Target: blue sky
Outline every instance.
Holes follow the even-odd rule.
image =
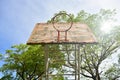
[[[45,22],[53,17],[54,13],[56,13],[63,10],[67,11],[68,13],[72,13],[76,15],[80,10],[85,10],[86,12],[93,13],[98,13],[101,8],[106,9],[116,9],[118,14],[117,14],[116,18],[118,18],[119,20],[120,14],[120,4],[119,6],[120,0],[0,0],[0,53],[4,53],[6,49],[8,49],[13,45],[15,44],[26,43],[33,29],[35,24],[39,22]]]
[[[84,10],[90,13],[94,13],[99,12],[99,11],[101,8],[106,9],[117,9],[118,15],[119,16],[120,16],[119,5],[120,1],[118,0],[0,0],[0,53],[4,53],[5,50],[10,48],[10,46],[15,44],[26,43],[26,42],[28,39],[35,24],[36,23],[41,22],[45,22],[51,18],[52,16],[53,18],[54,13],[56,13],[62,10],[64,10],[68,12],[68,13],[72,13],[76,15],[80,10]]]

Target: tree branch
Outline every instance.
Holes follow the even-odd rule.
[[[79,73],[82,75],[89,78],[93,78],[92,77],[87,75],[83,73]]]
[[[30,74],[31,78],[33,77],[35,72],[37,68],[37,63],[36,63],[34,68],[34,72],[33,70],[32,74]]]

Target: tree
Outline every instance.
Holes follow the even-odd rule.
[[[105,76],[110,80],[119,80],[120,76],[120,53],[118,56],[119,60],[118,58],[118,63],[115,63],[108,69],[107,70],[105,73]]]
[[[116,15],[115,10],[107,10],[101,9],[99,13],[94,14],[90,14],[84,11],[85,10],[80,11],[76,17],[72,14],[70,14],[73,20],[73,22],[77,22],[86,23],[94,32],[97,37],[98,41],[99,44],[95,45],[85,45],[81,46],[81,50],[82,54],[81,59],[82,57],[81,66],[81,72],[80,74],[86,77],[90,78],[94,80],[101,80],[101,76],[100,76],[102,72],[99,71],[100,66],[105,59],[106,59],[118,50],[120,45],[119,40],[120,38],[118,37],[119,33],[119,32],[116,28],[116,31],[113,30],[111,33],[105,34],[100,29],[103,23],[107,21],[113,21],[113,23],[115,19],[114,18],[115,13]],[[75,64],[74,62],[70,62],[68,58],[67,64],[65,64],[66,67],[66,65],[70,67],[72,66],[73,69],[75,69]],[[67,56],[71,57],[71,56],[73,57],[74,55],[69,55],[71,54],[73,53],[68,53],[67,52],[66,50]],[[63,15],[64,16],[64,20],[66,20],[65,17],[67,16]],[[64,10],[63,13],[66,13]],[[60,13],[62,13],[61,11]]]
[[[116,34],[112,31],[111,33],[107,34],[101,34],[104,33],[100,31],[100,26],[99,26],[101,22],[105,21],[106,20],[110,20],[114,18],[112,17],[111,17],[114,13],[113,11],[107,10],[101,10],[99,14],[93,14],[91,18],[93,19],[93,23],[91,19],[90,24],[90,25],[94,24],[93,26],[97,23],[95,22],[99,23],[99,25],[97,24],[98,25],[96,29],[95,26],[93,30],[98,30],[94,32],[96,33],[98,40],[99,38],[99,44],[92,46],[94,45],[90,46],[92,45],[84,45],[81,51],[83,52],[82,58],[81,73],[83,76],[91,78],[94,80],[101,80],[101,76],[100,76],[102,72],[99,72],[100,66],[104,60],[108,58],[110,56],[112,55],[110,54],[116,53],[117,49],[118,51],[120,46],[119,41],[117,35],[120,34],[116,32]],[[87,23],[89,24],[88,21]],[[91,28],[93,28],[92,26]],[[117,29],[116,31],[118,31]]]
[[[3,76],[2,79],[6,78],[7,77],[14,77],[15,79],[16,80],[16,79],[21,80],[33,80],[42,79],[40,78],[44,77],[45,69],[45,62],[44,55],[45,57],[44,53],[45,53],[44,49],[44,45],[34,45],[30,46],[22,44],[18,45],[12,46],[12,49],[8,50],[6,50],[6,55],[8,56],[3,58],[5,63],[4,64],[1,68],[0,70],[4,73],[7,73],[7,75]],[[60,46],[48,46],[49,49],[53,49],[53,47],[56,51],[53,52],[53,51],[50,52],[49,56],[53,56],[50,58],[53,59],[56,54],[61,58],[63,58],[64,57],[62,53],[60,52],[58,47]],[[54,63],[56,64],[51,65],[51,68],[56,68],[57,70],[57,68],[61,67],[62,63],[65,63],[63,62],[60,64]],[[52,69],[51,70],[52,72]],[[17,75],[14,75],[15,74]]]
[[[119,70],[120,70],[119,66],[115,65],[114,65],[112,66],[105,72],[105,76],[106,76],[108,80],[120,80],[117,78],[120,78],[120,74],[119,76],[120,72]]]

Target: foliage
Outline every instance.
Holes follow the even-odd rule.
[[[2,58],[2,54],[0,54],[0,61]]]
[[[116,32],[116,34],[114,34],[114,32],[106,34],[102,34],[105,33],[100,30],[102,22],[106,21],[107,20],[114,20],[113,18],[113,14],[115,14],[114,10],[112,11],[108,10],[104,10],[102,9],[99,13],[88,16],[92,18],[91,19],[90,21],[88,17],[85,21],[85,23],[87,23],[89,25],[96,35],[99,42],[99,44],[95,45],[84,45],[81,50],[82,54],[83,52],[82,59],[82,64],[81,69],[82,73],[80,73],[86,77],[92,78],[94,80],[101,80],[100,74],[101,76],[102,71],[100,72],[99,73],[100,66],[104,60],[108,58],[111,54],[116,53],[116,52],[119,48],[120,44],[119,45],[119,40],[117,39],[117,35],[120,34]]]
[[[4,54],[8,56],[6,57],[4,57],[4,61],[5,61],[4,65],[1,67],[1,71],[4,73],[6,73],[9,75],[7,76],[6,74],[3,78],[5,77],[9,77],[10,74],[11,76],[11,73],[14,74],[16,74],[16,78],[19,78],[19,80],[24,80],[28,79],[26,80],[40,79],[43,75],[45,72],[45,55],[44,46],[40,45],[34,45],[30,46],[22,44],[18,45],[12,46],[12,49],[8,50],[6,50],[6,54]],[[58,54],[59,57],[62,56],[62,53],[60,52],[58,47],[56,46],[50,47],[49,45],[49,49],[51,49],[55,48],[58,52],[54,52],[52,51],[50,52],[50,56],[52,56],[51,59],[53,58],[54,60],[54,55]],[[58,63],[51,65],[53,69],[54,68],[58,68],[63,64],[56,64]],[[13,76],[15,75],[12,75]]]
[[[13,76],[12,78],[11,75],[6,75],[4,76],[0,79],[1,80],[13,80]]]
[[[101,31],[101,27],[103,23],[110,20],[114,22],[116,19],[114,17],[115,13],[116,14],[115,10],[107,10],[101,9],[99,13],[93,14],[88,13],[83,10],[78,13],[77,16],[75,16],[72,14],[70,14],[73,20],[71,21],[76,22],[78,22],[87,24],[92,30],[96,36],[99,43],[100,44],[94,45],[85,45],[81,46],[81,50],[82,54],[81,59],[82,57],[81,64],[81,74],[86,77],[91,78],[94,80],[100,80],[101,78],[101,73],[103,72],[99,72],[100,64],[101,66],[102,62],[110,56],[112,55],[110,54],[117,53],[115,52],[119,49],[120,43],[119,45],[120,39],[120,37],[118,37],[120,33],[119,32],[119,25],[118,27],[114,26],[115,27],[117,27],[115,29],[110,32],[112,33],[109,33],[105,34],[105,33]],[[74,69],[75,69],[75,63],[68,60],[68,63],[64,65],[67,66],[68,66],[68,65]],[[69,55],[73,53],[70,53],[67,55],[71,57],[71,55]],[[75,55],[72,55],[72,59],[73,57]],[[63,14],[64,18],[65,20],[65,17]],[[66,13],[65,10],[64,13]],[[58,12],[61,13],[63,12]],[[52,23],[52,20],[51,21]]]
[[[119,63],[115,63],[109,68],[108,69],[105,73],[105,76],[110,80],[119,80],[120,76],[120,55],[118,55],[118,59],[119,57],[118,62]]]
[[[120,77],[119,73],[120,75],[119,69],[120,71],[120,68],[118,68],[114,65],[108,69],[105,73],[105,76],[110,80],[118,80],[116,79]]]

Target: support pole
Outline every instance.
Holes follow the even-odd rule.
[[[60,39],[60,31],[58,31],[58,36],[57,40],[59,43]]]
[[[80,80],[80,44],[78,44],[78,80]]]
[[[75,80],[77,80],[77,48],[75,43]]]
[[[67,41],[67,31],[65,31],[65,41]]]
[[[45,80],[48,80],[48,70],[49,62],[48,58],[49,58],[48,50],[48,46],[46,44],[44,48],[45,52]]]

